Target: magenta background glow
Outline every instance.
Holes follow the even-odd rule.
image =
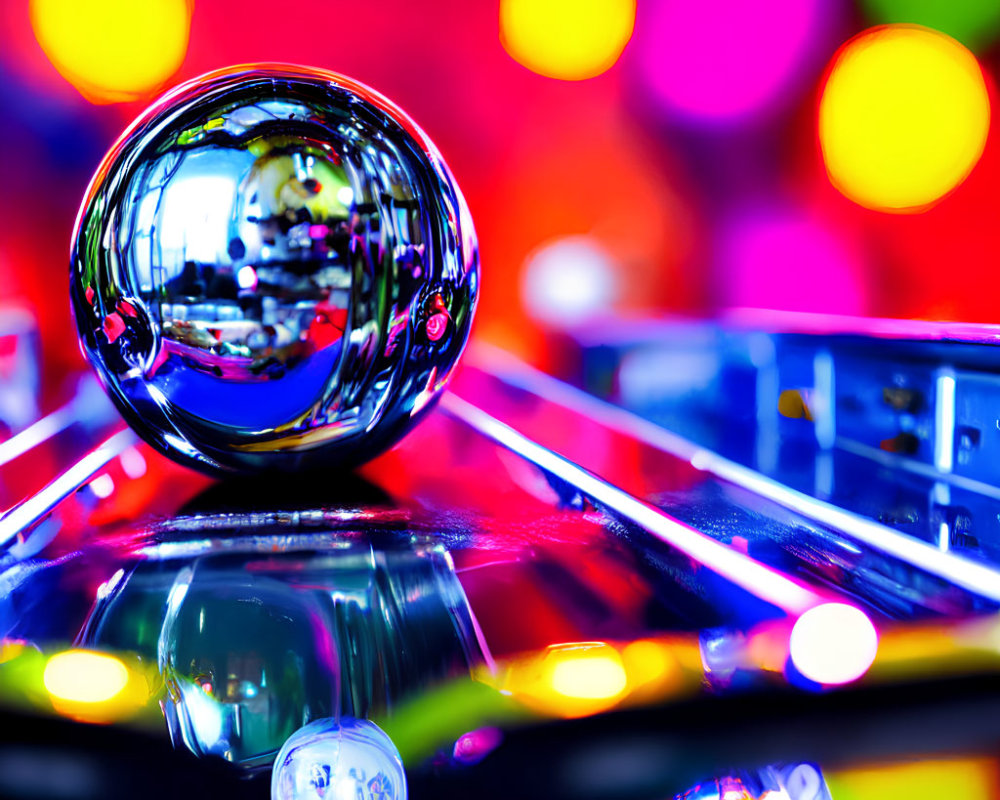
[[[864,314],[867,309],[865,266],[861,257],[849,238],[825,222],[794,210],[758,211],[735,218],[724,229],[718,254],[719,268],[716,274],[725,276],[725,281],[718,286],[720,304],[726,306],[747,306],[788,311],[820,311],[841,314]]]
[[[803,67],[814,62],[815,46],[822,38],[830,3],[826,0],[773,0],[767,3],[755,3],[744,0],[649,0],[639,6],[635,51],[642,82],[667,113],[710,123],[725,123],[768,108],[805,77]]]

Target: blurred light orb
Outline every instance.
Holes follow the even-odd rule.
[[[138,479],[147,473],[147,464],[145,459],[138,447],[130,447],[122,453],[119,459],[122,470],[126,476],[132,479]]]
[[[571,328],[582,324],[591,318],[611,313],[620,293],[618,270],[613,258],[596,239],[588,236],[570,236],[545,244],[528,256],[522,276],[521,289],[522,300],[527,311],[535,320],[547,326],[559,329]]]
[[[640,686],[677,678],[680,673],[679,665],[669,648],[658,642],[650,640],[637,640],[625,645],[621,655],[629,683],[635,686]]]
[[[80,703],[101,703],[112,699],[126,687],[129,679],[128,670],[118,658],[105,654],[82,650],[70,650],[52,656],[47,662],[43,675],[43,682],[47,691],[56,699]]]
[[[257,281],[256,271],[252,265],[244,265],[238,270],[236,278],[239,289],[252,289],[256,287]]]
[[[826,169],[834,186],[854,202],[871,209],[894,212],[920,212],[963,182],[983,154],[990,123],[990,104],[982,69],[973,55],[956,40],[932,30],[909,25],[872,28],[849,41],[834,58],[822,94],[819,109],[819,138]]]
[[[91,102],[101,104],[133,101],[147,97],[165,83],[180,67],[187,51],[193,0],[30,0],[30,15],[34,33],[43,51],[61,75]]]
[[[749,115],[765,113],[788,94],[801,77],[825,25],[828,3],[824,0],[774,0],[768,3],[752,3],[741,0],[713,0],[704,3],[687,0],[649,0],[641,10],[636,40],[637,62],[643,84],[667,114],[701,125],[724,125],[742,120]]]
[[[143,113],[106,156],[89,187],[78,218],[71,258],[71,297],[82,347],[122,415],[145,440],[169,457],[209,472],[253,472],[353,465],[369,459],[401,437],[444,388],[468,338],[478,292],[478,253],[468,207],[436,148],[405,113],[365,86],[333,73],[288,65],[255,65],[220,70],[179,86]]]
[[[83,722],[105,724],[130,718],[146,707],[150,699],[150,687],[133,659],[131,667],[120,658],[112,654],[80,649],[73,649],[54,654],[48,659],[42,672],[42,683],[46,690],[53,710],[62,715]]]
[[[453,758],[460,763],[467,764],[474,764],[481,760],[499,745],[503,738],[503,733],[498,727],[484,727],[465,733],[456,740],[452,753]]]
[[[910,23],[932,28],[955,38],[974,51],[986,46],[1000,34],[1000,3],[992,0],[901,0],[862,0],[861,4],[869,17],[876,23]]]
[[[113,478],[107,473],[102,473],[92,479],[88,485],[92,492],[100,499],[106,499],[114,493],[115,486]]]
[[[862,677],[873,663],[878,650],[878,634],[872,622],[864,612],[853,606],[841,603],[825,603],[809,610],[800,616],[793,627],[789,643],[790,657],[796,669],[809,680],[826,685],[846,684]]]
[[[529,707],[546,714],[567,717],[581,717],[601,712],[614,706],[626,695],[630,687],[630,676],[626,664],[617,648],[605,642],[594,641],[553,644],[542,650],[511,661],[498,687]]]
[[[343,717],[339,720],[325,719],[314,721],[292,734],[281,749],[274,763],[271,785],[271,800],[311,800],[325,797],[334,800],[362,798],[377,800],[407,800],[407,787],[402,763],[397,749],[391,740],[378,726],[367,720]]]
[[[636,11],[636,0],[501,0],[499,13],[501,44],[514,60],[536,73],[549,77],[565,80],[582,80],[602,74],[615,64],[633,33]]]
[[[584,699],[610,699],[618,696],[627,686],[627,677],[620,657],[617,653],[605,654],[595,654],[586,651],[579,657],[567,658],[557,661],[552,666],[551,683],[554,691],[566,697]]]

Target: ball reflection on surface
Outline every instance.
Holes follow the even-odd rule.
[[[147,110],[111,149],[91,183],[78,219],[71,265],[71,296],[84,349],[125,418],[156,448],[182,461],[208,470],[241,471],[358,463],[402,436],[424,404],[414,400],[443,388],[467,339],[478,288],[478,259],[475,236],[464,199],[432,143],[401,110],[367,88],[332,73],[290,66],[235,67],[205,76],[175,89]]]

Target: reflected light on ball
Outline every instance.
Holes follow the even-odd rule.
[[[644,5],[636,43],[640,75],[647,89],[668,114],[703,124],[722,124],[743,119],[749,114],[765,112],[784,96],[797,78],[807,75],[803,68],[815,46],[828,12],[825,0],[777,0],[764,4],[724,0],[708,3],[688,2],[684,0],[661,0]]]
[[[349,207],[353,204],[354,198],[354,193],[350,186],[344,186],[337,190],[336,196],[338,201],[345,207]]]
[[[182,64],[188,45],[192,3],[187,0],[31,0],[30,7],[32,27],[39,44],[58,72],[89,100],[99,104],[133,101],[149,96],[167,81]]]
[[[253,290],[257,285],[258,281],[255,268],[251,265],[244,265],[237,273],[237,284],[240,289],[244,289]]]
[[[582,80],[602,74],[615,64],[632,35],[636,11],[636,0],[500,0],[500,36],[503,47],[519,63],[538,74],[564,80]]]
[[[863,676],[874,661],[878,647],[878,634],[872,622],[864,612],[853,606],[841,603],[827,603],[808,610],[795,623],[790,638],[790,657],[795,668],[807,679],[825,685],[837,685],[849,683]]]
[[[983,73],[974,56],[958,42],[931,29],[900,25],[870,29],[848,42],[835,57],[822,93],[819,110],[819,138],[826,169],[834,186],[856,203],[877,210],[903,212],[922,211],[960,184],[979,161],[985,146],[990,120],[990,105]]]

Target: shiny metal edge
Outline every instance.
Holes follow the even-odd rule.
[[[798,615],[829,600],[827,596],[715,539],[680,521],[538,443],[453,393],[449,393],[440,400],[441,409],[493,441],[577,488],[598,505],[622,516],[734,584],[791,615]]]
[[[786,486],[757,471],[725,458],[627,410],[613,405],[531,366],[505,351],[489,345],[477,344],[470,348],[466,356],[467,363],[512,386],[525,390],[547,401],[589,416],[619,433],[636,439],[663,452],[687,461],[696,468],[755,493],[805,517],[833,528],[875,549],[990,600],[1000,601],[1000,570],[959,556]]]

